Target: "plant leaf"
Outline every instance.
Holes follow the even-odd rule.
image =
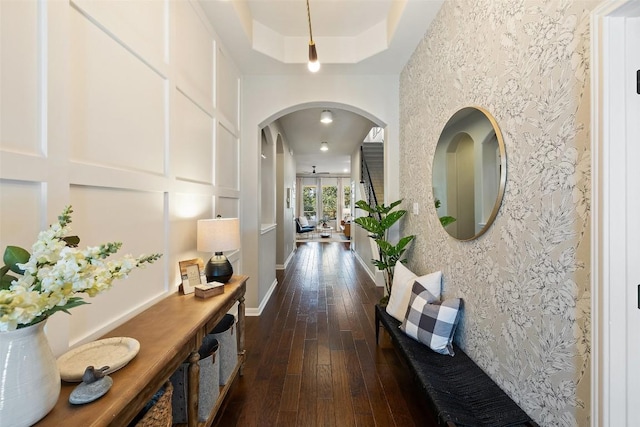
[[[8,266],[11,271],[18,274],[24,274],[24,270],[20,269],[16,264],[23,264],[28,262],[30,256],[29,252],[22,248],[15,246],[7,246],[4,253],[3,260],[6,266]]]
[[[443,216],[439,218],[441,223],[443,227],[445,227],[450,224],[456,221],[456,218],[449,216]]]
[[[377,235],[381,235],[384,233],[384,229],[382,228],[380,223],[375,219],[371,217],[359,217],[354,220],[355,222],[369,232]]]
[[[81,305],[90,304],[79,297],[72,297],[68,299],[66,304],[62,306],[56,306],[49,310],[50,315],[56,312],[61,311],[67,314],[72,314],[68,310]]]
[[[11,282],[18,279],[16,277],[9,275],[3,275],[0,279],[0,290],[9,290],[11,285]]]
[[[360,200],[355,203],[356,207],[361,209],[371,214],[376,212],[376,210],[370,206],[369,206],[365,200]]]
[[[386,230],[390,229],[393,225],[394,224],[406,214],[406,210],[399,210],[397,211],[391,212],[382,219],[380,223],[380,227]]]
[[[67,246],[72,247],[77,247],[79,244],[80,240],[78,236],[67,236],[62,238],[62,239],[66,244]]]

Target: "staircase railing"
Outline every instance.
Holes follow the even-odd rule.
[[[365,190],[365,198],[367,202],[370,206],[377,206],[378,202],[372,180],[368,165],[366,160],[364,151],[361,145],[360,150],[361,167],[360,170],[361,174],[360,181],[363,186]],[[376,216],[380,217],[380,213]],[[376,218],[380,220],[381,218]]]

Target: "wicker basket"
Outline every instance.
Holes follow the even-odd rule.
[[[156,395],[158,398],[149,408],[142,418],[134,425],[137,427],[171,427],[173,423],[172,412],[172,402],[173,386],[171,382],[167,381]]]

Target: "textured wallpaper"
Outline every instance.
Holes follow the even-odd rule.
[[[590,235],[589,62],[589,13],[598,1],[448,0],[401,74],[401,190],[406,206],[419,202],[421,215],[407,215],[401,233],[418,235],[408,254],[409,266],[418,273],[443,270],[443,297],[463,297],[466,310],[455,340],[528,413],[543,426],[583,426],[589,423],[590,312],[589,253]],[[481,238],[467,243],[454,240],[441,227],[435,213],[431,179],[432,162],[438,137],[449,117],[461,108],[474,105],[486,108],[496,119],[503,134],[507,155],[507,183],[504,198],[494,225]]]

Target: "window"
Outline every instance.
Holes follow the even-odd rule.
[[[310,219],[315,219],[316,215],[316,186],[311,186],[305,185],[303,188],[303,215]]]
[[[322,199],[323,219],[336,220],[338,198],[337,185],[322,185]]]
[[[344,180],[346,181],[343,181],[343,191],[344,189],[343,198],[344,196],[343,203],[343,209],[346,213],[350,213],[351,205],[351,187],[349,184],[348,180]]]

